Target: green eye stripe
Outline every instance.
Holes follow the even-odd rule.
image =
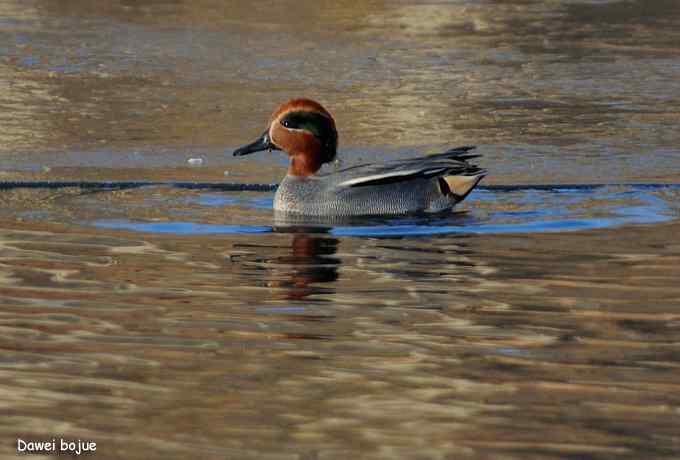
[[[332,130],[330,119],[316,112],[302,111],[289,112],[281,121],[281,124],[286,127],[292,129],[300,129],[308,131],[320,140],[327,138],[330,134]]]

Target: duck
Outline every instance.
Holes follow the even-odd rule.
[[[296,98],[281,104],[271,115],[267,129],[254,141],[233,151],[233,155],[238,157],[265,150],[280,150],[288,154],[289,162],[287,173],[280,183],[275,193],[273,207],[276,212],[301,216],[329,216],[333,217],[403,215],[425,213],[440,213],[451,209],[466,198],[486,174],[485,170],[468,161],[481,156],[471,153],[475,146],[456,147],[440,153],[379,163],[358,164],[343,168],[331,168],[330,172],[320,173],[323,165],[334,162],[337,156],[338,134],[334,117],[319,103],[309,98]]]

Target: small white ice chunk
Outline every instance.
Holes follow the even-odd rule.
[[[199,166],[203,164],[204,162],[205,161],[201,158],[189,158],[187,161],[188,164],[192,166]]]

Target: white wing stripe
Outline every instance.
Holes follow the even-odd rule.
[[[441,168],[425,169],[419,168],[421,169],[400,170],[360,177],[338,183],[337,186],[342,187],[348,187],[362,183],[377,180],[396,177],[408,176],[418,174],[435,174],[441,173],[447,170],[447,168]]]

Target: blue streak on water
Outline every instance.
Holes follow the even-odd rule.
[[[219,195],[201,194],[194,202],[202,206],[217,207],[222,207],[228,205],[247,205],[250,207],[258,209],[272,209],[273,205],[273,199],[271,196],[254,198],[255,199],[249,199],[236,195],[224,196],[226,195]]]
[[[339,236],[390,237],[435,235],[442,234],[491,234],[557,232],[600,229],[630,224],[648,224],[664,222],[678,217],[677,210],[671,209],[669,202],[654,194],[660,190],[677,191],[677,187],[672,186],[651,188],[643,186],[606,187],[556,188],[540,189],[480,190],[474,197],[474,209],[467,213],[453,213],[449,215],[354,219],[350,222],[276,222],[272,225],[228,225],[173,221],[165,222],[136,222],[125,220],[98,220],[92,223],[98,227],[156,233],[195,234],[243,234],[277,232],[305,228]],[[250,197],[231,194],[201,194],[192,201],[206,207],[238,206],[252,209],[271,210],[272,195]],[[493,208],[499,203],[507,205],[496,212]]]
[[[38,57],[34,56],[25,56],[19,60],[19,64],[26,67],[32,67],[36,66],[40,64],[40,60]]]
[[[267,233],[272,231],[272,227],[264,226],[224,225],[208,224],[204,224],[189,222],[156,222],[150,223],[138,222],[134,222],[123,220],[100,220],[93,223],[96,227],[115,229],[124,229],[150,233],[196,234],[236,234]]]

